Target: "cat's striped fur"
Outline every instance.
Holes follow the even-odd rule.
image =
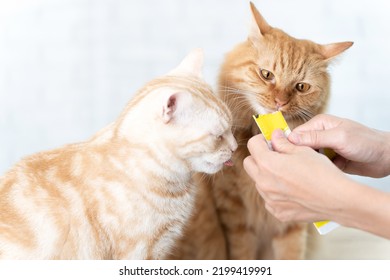
[[[190,181],[194,171],[213,173],[221,169],[224,163],[228,163],[237,144],[231,132],[232,120],[231,113],[224,103],[215,97],[211,89],[201,78],[203,55],[200,50],[195,50],[186,57],[181,64],[167,75],[149,82],[135,95],[118,119],[88,141],[29,156],[18,163],[0,179],[0,259],[161,259],[168,255],[175,240],[181,236],[183,228],[191,214],[197,189]]]

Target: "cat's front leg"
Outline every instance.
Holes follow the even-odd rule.
[[[228,259],[235,260],[249,260],[256,259],[257,250],[256,237],[255,233],[253,228],[244,225],[240,223],[230,223],[228,228],[226,230],[226,237],[228,245],[227,244],[228,252]]]
[[[306,257],[306,251],[308,235],[308,229],[307,224],[290,223],[292,224],[283,224],[283,231],[279,234],[275,235],[272,240],[272,247],[275,260],[276,259],[282,260],[303,259]]]
[[[229,180],[229,176],[225,175],[226,181],[219,183],[216,179],[215,194],[217,197],[217,205],[219,217],[226,237],[228,258],[237,260],[244,259],[256,259],[257,249],[257,240],[255,227],[249,223],[246,206],[242,191],[240,187],[244,185],[238,184],[237,176],[234,180]]]

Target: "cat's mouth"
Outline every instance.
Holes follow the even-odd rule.
[[[210,162],[207,162],[207,166],[208,170],[207,172],[208,174],[212,174],[221,170],[223,167],[224,166],[232,167],[234,165],[232,159],[229,159],[222,163],[218,163],[218,164]]]

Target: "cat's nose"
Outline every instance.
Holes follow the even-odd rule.
[[[276,97],[274,100],[277,108],[278,109],[282,107],[288,103],[289,102],[288,98],[287,100],[284,100],[280,98]]]

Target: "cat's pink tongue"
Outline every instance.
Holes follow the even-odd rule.
[[[224,165],[227,166],[233,166],[234,165],[232,160],[230,158],[228,161],[224,162]]]

